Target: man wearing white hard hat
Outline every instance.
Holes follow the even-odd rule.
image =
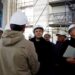
[[[45,40],[50,42],[51,35],[48,33],[47,32],[44,36],[44,38]]]
[[[57,36],[57,40],[55,45],[56,57],[56,64],[58,64],[58,66],[56,66],[57,70],[57,75],[61,75],[63,73],[59,73],[61,72],[59,71],[61,67],[59,63],[61,63],[60,58],[61,60],[61,56],[62,50],[61,52],[62,46],[65,42],[66,40],[66,32],[61,30],[59,30],[59,32],[55,35]]]
[[[29,41],[32,41],[34,44],[35,48],[38,55],[38,58],[40,62],[40,68],[37,74],[38,75],[54,75],[54,71],[53,73],[54,69],[53,71],[54,67],[53,66],[54,64],[52,56],[53,58],[52,54],[53,56],[53,51],[54,45],[51,43],[50,43],[47,41],[42,37],[44,30],[43,26],[39,25],[35,25],[33,28],[34,37]]]
[[[33,32],[35,32],[36,29],[41,29],[43,32],[44,30],[43,26],[39,25],[35,25],[33,28]]]
[[[73,24],[69,26],[68,31],[70,34],[71,30],[75,29],[75,24]]]
[[[56,34],[57,38],[57,41],[64,42],[66,39],[66,32],[64,31],[60,31]]]
[[[25,29],[25,27],[27,23],[27,18],[23,12],[19,11],[18,11],[16,12],[12,15],[12,16],[10,20],[10,24],[9,25],[10,29],[6,28],[6,29],[3,33],[0,44],[0,74],[3,75],[35,75],[37,72],[39,68],[39,64],[37,54],[36,54],[34,46],[32,42],[25,40],[25,38],[23,34],[23,33]]]
[[[75,69],[74,71],[75,67],[75,24],[73,24],[69,26],[68,31],[69,35],[71,36],[70,39],[71,40],[66,40],[66,41],[62,46],[60,50],[61,52],[60,51],[61,57],[61,61],[62,59],[61,64],[61,71],[59,71],[63,74],[61,75],[75,75]],[[62,68],[62,66],[63,66],[63,67]]]

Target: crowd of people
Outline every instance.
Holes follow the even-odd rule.
[[[27,22],[28,22],[27,19],[26,15],[22,12],[21,11],[17,11],[17,12],[13,14],[10,20],[10,24],[9,25],[10,29],[6,28],[6,30],[2,31],[2,29],[0,29],[0,38],[1,36],[0,43],[0,74],[3,75],[74,75],[75,73],[74,71],[75,67],[75,57],[73,56],[69,57],[65,57],[63,56],[66,51],[69,45],[70,46],[74,48],[75,48],[75,24],[70,25],[68,29],[68,33],[71,37],[70,36],[70,41],[69,38],[68,40],[66,34],[64,32],[58,31],[60,32],[56,34],[57,38],[57,41],[55,45],[54,43],[50,41],[51,35],[49,34],[45,34],[43,38],[43,36],[44,28],[42,26],[38,25],[34,26],[33,30],[34,36],[35,37],[28,39],[30,40],[26,40],[23,34],[23,33],[25,30]],[[75,53],[74,54],[75,56]]]

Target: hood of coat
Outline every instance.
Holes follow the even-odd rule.
[[[2,43],[4,46],[8,46],[13,45],[17,43],[23,39],[24,37],[22,32],[16,31],[7,30],[3,32],[2,36],[1,40],[2,38]]]

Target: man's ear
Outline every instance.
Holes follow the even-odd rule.
[[[24,25],[22,30],[24,33],[26,25]]]

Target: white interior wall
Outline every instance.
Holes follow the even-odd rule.
[[[34,6],[34,26],[36,24],[37,25],[37,24],[42,24],[43,26],[47,26],[48,25],[48,14],[50,13],[48,12],[49,11],[49,8],[48,8],[48,0],[45,0],[43,1],[43,0],[38,0],[35,6]],[[36,0],[34,0],[34,3],[36,2]],[[40,19],[39,17],[41,15]],[[43,12],[43,10],[45,11]],[[43,14],[41,15],[41,13]],[[38,18],[39,18],[39,21]],[[45,10],[44,9],[45,9]],[[43,12],[43,13],[42,12]]]

